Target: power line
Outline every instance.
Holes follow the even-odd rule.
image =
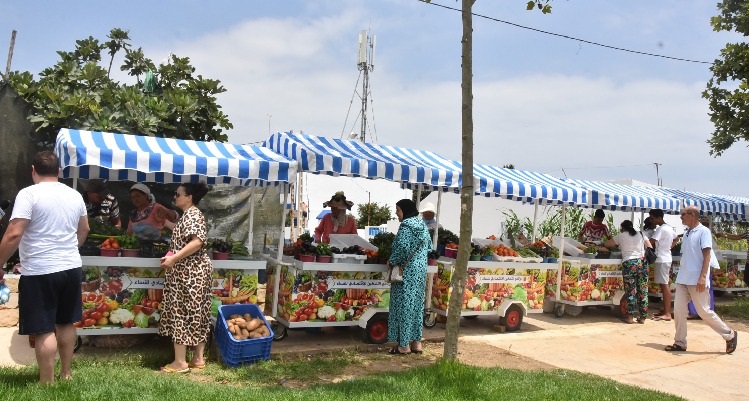
[[[713,62],[702,61],[675,57],[627,49],[591,41],[573,37],[567,35],[550,32],[522,25],[475,13],[471,15],[478,17],[524,29],[559,37],[592,45],[620,51],[643,55],[668,59],[687,62],[705,64],[713,64]],[[459,12],[463,10],[439,4],[432,1],[428,2],[425,0],[418,0],[427,4]]]

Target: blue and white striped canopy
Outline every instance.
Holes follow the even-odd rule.
[[[175,183],[203,181],[208,184],[253,185],[271,184],[293,180],[297,170],[297,163],[262,147],[245,145],[235,145],[217,142],[208,142],[66,129],[61,129],[56,139],[55,152],[60,160],[62,177],[69,178],[117,180],[139,182]]]
[[[590,190],[590,207],[612,210],[641,211],[647,212],[651,209],[661,209],[670,214],[677,214],[681,209],[679,200],[671,196],[658,191],[656,187],[645,187],[575,179],[564,178],[563,180],[573,185]]]
[[[262,145],[300,163],[300,169],[305,172],[338,176],[348,176],[375,179],[384,179],[400,183],[421,184],[442,188],[460,188],[461,166],[432,152],[348,140],[334,139],[310,135],[278,132],[266,140]]]
[[[740,202],[728,200],[719,196],[689,191],[685,191],[669,188],[659,187],[658,190],[677,198],[683,202],[683,206],[697,206],[703,214],[711,216],[718,216],[733,220],[743,220],[745,215],[744,205]]]
[[[479,195],[497,197],[544,205],[559,205],[563,204],[581,206],[586,206],[588,202],[588,195],[586,190],[563,181],[547,174],[513,169],[501,168],[493,166],[475,164],[474,171],[475,193]]]

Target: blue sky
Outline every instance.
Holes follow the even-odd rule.
[[[243,143],[264,140],[270,130],[303,130],[307,133],[334,137],[359,128],[353,121],[360,102],[356,97],[347,122],[346,117],[359,72],[354,64],[358,31],[368,29],[377,36],[376,63],[371,79],[374,136],[378,143],[432,150],[449,158],[460,159],[460,13],[412,0],[264,1],[226,2],[173,1],[112,3],[88,1],[66,2],[26,2],[0,0],[0,43],[6,44],[12,29],[18,30],[12,69],[37,73],[57,60],[56,50],[72,50],[75,40],[91,36],[103,39],[112,27],[129,30],[134,45],[143,47],[147,56],[159,63],[171,53],[190,57],[201,75],[221,80],[228,90],[219,99],[236,128],[229,133],[230,141]],[[661,163],[663,185],[689,190],[747,196],[747,143],[739,142],[717,159],[710,156],[706,142],[713,128],[701,93],[711,75],[708,64],[691,63],[616,51],[527,30],[476,17],[474,23],[474,117],[476,162],[498,165],[513,163],[519,168],[593,180],[630,179],[656,183],[655,162]],[[708,20],[716,14],[715,1],[693,0],[626,1],[604,0],[553,1],[553,14],[525,11],[524,1],[478,0],[473,12],[502,20],[622,48],[702,61],[713,61],[727,41],[742,40],[737,34],[713,32]],[[440,4],[458,9],[460,1],[436,0]]]

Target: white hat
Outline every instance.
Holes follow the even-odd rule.
[[[419,212],[421,213],[428,212],[432,212],[436,213],[436,208],[434,204],[430,202],[426,202],[422,204],[421,204]]]
[[[150,195],[151,193],[150,189],[144,184],[140,183],[135,183],[130,189],[130,191],[135,190],[137,190],[147,195]]]

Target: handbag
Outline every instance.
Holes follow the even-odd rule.
[[[419,250],[424,240],[422,240],[411,255],[406,262],[402,265],[390,266],[388,274],[386,281],[390,283],[403,283],[403,269],[411,260]]]
[[[650,246],[646,246],[645,249],[645,260],[649,263],[647,264],[653,265],[657,259],[657,256],[654,249]],[[641,232],[641,237],[642,235],[644,240],[644,236]]]

